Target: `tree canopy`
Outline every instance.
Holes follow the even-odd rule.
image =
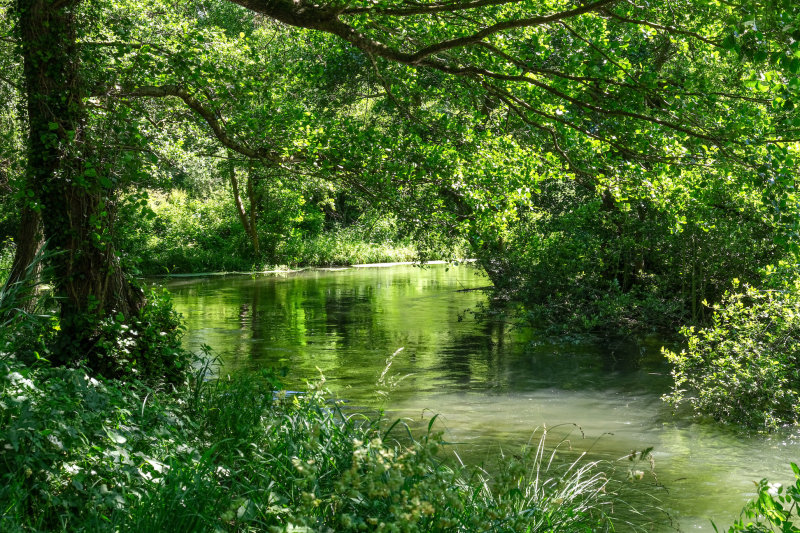
[[[64,353],[87,351],[93,329],[83,316],[135,315],[143,301],[117,251],[116,215],[124,202],[147,206],[133,191],[158,184],[165,176],[211,173],[227,176],[242,225],[258,251],[262,187],[293,188],[298,202],[318,190],[347,189],[378,209],[395,212],[425,250],[465,237],[499,289],[520,285],[510,280],[532,277],[530,265],[543,264],[524,245],[532,228],[574,232],[586,222],[584,237],[596,243],[627,242],[596,262],[598,279],[631,291],[649,273],[669,269],[679,273],[667,293],[680,284],[694,316],[705,297],[718,297],[747,240],[758,239],[758,260],[745,269],[751,273],[795,250],[798,227],[796,186],[800,57],[798,7],[789,1],[736,3],[702,0],[641,4],[611,0],[584,2],[493,0],[422,2],[192,1],[177,7],[167,2],[17,0],[2,11],[11,29],[2,39],[3,89],[10,102],[25,102],[26,156],[21,153],[22,124],[12,115],[3,142],[3,171],[26,221],[19,229],[17,265],[27,264],[40,241],[35,218],[42,217],[43,236],[56,251],[54,282],[61,301]],[[712,261],[711,251],[735,227],[742,228],[728,260]],[[559,254],[553,251],[551,268],[569,272]],[[582,213],[598,213],[580,222],[570,218]],[[563,297],[563,290],[548,285],[548,294]],[[647,250],[658,246],[660,260]]]

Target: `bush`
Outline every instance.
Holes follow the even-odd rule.
[[[729,285],[734,273],[746,282],[758,283],[763,266],[787,256],[786,250],[775,245],[775,229],[771,224],[771,210],[759,197],[721,177],[706,174],[687,177],[685,183],[662,184],[664,196],[653,194],[652,183],[643,178],[640,191],[631,190],[624,198],[616,198],[611,190],[603,191],[581,185],[578,180],[547,179],[538,184],[542,191],[531,196],[531,205],[519,208],[518,218],[494,232],[484,232],[476,242],[474,253],[493,281],[497,300],[518,302],[526,311],[531,325],[550,334],[588,334],[601,336],[658,332],[673,335],[682,323],[706,324],[710,317],[701,301],[718,302]]]
[[[127,262],[135,263],[145,274],[160,274],[174,272],[200,272],[249,269],[254,260],[246,235],[227,191],[219,190],[204,198],[194,198],[181,191],[174,191],[168,194],[151,193],[149,203],[144,199],[146,217],[141,215],[143,200],[126,203],[120,213],[119,249],[125,251]]]
[[[719,421],[759,429],[773,429],[782,424],[797,423],[800,418],[800,301],[796,287],[788,287],[784,290],[759,290],[747,285],[741,288],[734,282],[734,291],[725,294],[720,304],[713,307],[714,312],[710,326],[703,328],[688,327],[681,329],[688,346],[679,353],[664,349],[665,356],[674,366],[672,373],[674,380],[673,391],[664,398],[675,406],[687,402],[696,414],[707,415]]]
[[[149,382],[157,382],[178,383],[182,382],[191,366],[191,355],[181,348],[181,341],[185,328],[178,313],[173,308],[170,294],[166,289],[158,290],[153,289],[147,295],[144,306],[135,317],[126,318],[122,314],[106,316],[99,321],[98,328],[99,332],[94,347],[87,363],[93,370],[107,377],[132,378]]]

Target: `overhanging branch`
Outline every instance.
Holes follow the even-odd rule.
[[[259,148],[253,148],[229,135],[216,114],[195,97],[186,89],[178,85],[165,85],[161,86],[144,86],[128,91],[120,91],[119,95],[125,97],[149,97],[156,98],[175,97],[181,99],[186,105],[206,122],[215,136],[223,146],[246,157],[281,165],[295,162],[296,158],[285,158],[274,150],[265,147]]]

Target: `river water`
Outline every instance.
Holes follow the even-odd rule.
[[[674,522],[663,530],[712,531],[711,520],[725,529],[737,516],[743,504],[755,494],[754,481],[764,477],[783,482],[791,481],[790,461],[800,462],[800,431],[794,430],[768,436],[746,436],[673,413],[659,398],[669,389],[670,377],[657,340],[557,344],[532,341],[530,334],[508,323],[476,321],[471,313],[487,300],[483,292],[466,290],[488,285],[486,278],[471,265],[422,267],[402,266],[321,270],[270,276],[217,276],[177,279],[165,283],[189,326],[185,342],[192,350],[208,344],[222,360],[221,373],[269,367],[288,369],[286,387],[302,391],[307,380],[326,379],[325,386],[353,406],[383,409],[392,417],[405,417],[422,425],[434,414],[461,456],[479,463],[525,444],[540,427],[572,428],[571,447],[599,459],[618,459],[633,451],[654,446],[655,472],[663,487],[653,491]]]

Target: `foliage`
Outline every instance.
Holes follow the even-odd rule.
[[[151,194],[148,203],[150,214],[140,218],[136,204],[130,204],[121,214],[120,242],[121,247],[141,271],[148,274],[178,272],[201,272],[231,270],[247,270],[253,264],[253,258],[247,247],[247,238],[237,218],[233,204],[229,201],[225,191],[218,190],[204,198],[195,198],[177,189],[166,195]]]
[[[0,523],[4,531],[66,529],[123,531],[146,530],[243,530],[288,531],[306,526],[317,531],[591,531],[608,530],[631,482],[614,481],[608,471],[612,464],[588,462],[583,456],[565,463],[555,459],[556,452],[545,452],[545,440],[518,460],[510,458],[497,476],[459,466],[449,466],[441,437],[430,431],[418,439],[393,440],[392,434],[402,426],[347,413],[314,389],[303,395],[275,392],[276,378],[273,374],[208,380],[200,369],[192,385],[169,392],[139,383],[90,378],[84,368],[31,368],[9,359],[0,363],[0,403],[0,502],[4,510]]]
[[[778,483],[770,483],[764,478],[757,484],[758,496],[743,509],[742,518],[729,528],[728,533],[767,533],[771,532],[792,533],[800,533],[800,468],[794,463],[790,463],[795,477],[795,484],[785,487]]]
[[[664,398],[676,406],[686,402],[696,414],[708,415],[719,421],[765,430],[800,420],[800,302],[798,288],[795,284],[778,289],[757,289],[749,285],[740,286],[735,282],[732,291],[725,294],[720,303],[712,307],[714,312],[710,324],[704,328],[686,327],[681,330],[688,346],[679,353],[664,350],[665,355],[674,367],[673,372],[674,383],[673,391]]]
[[[494,281],[498,297],[523,303],[532,324],[549,332],[636,333],[657,330],[671,334],[684,322],[700,323],[708,319],[701,301],[717,302],[729,285],[731,272],[736,272],[745,282],[756,283],[761,279],[760,268],[787,253],[774,244],[774,234],[767,220],[771,207],[765,204],[758,191],[738,188],[735,181],[685,172],[680,183],[659,184],[657,197],[645,187],[631,189],[625,202],[613,200],[610,194],[601,194],[574,181],[554,178],[539,183],[540,190],[526,207],[521,207],[519,220],[497,240],[485,242],[476,254]]]
[[[89,322],[94,332],[92,339],[94,345],[83,360],[75,363],[87,365],[96,373],[107,376],[128,376],[145,382],[174,384],[183,382],[191,368],[191,358],[181,347],[181,339],[185,329],[178,314],[172,306],[168,291],[152,289],[147,295],[145,303],[134,317],[126,318],[119,313],[115,316],[95,317]],[[0,359],[9,359],[31,364],[50,359],[61,326],[53,311],[57,303],[44,281],[52,275],[49,268],[40,268],[54,252],[43,249],[27,268],[22,278],[12,283],[6,282],[0,289]]]
[[[94,340],[96,349],[92,350],[86,364],[95,372],[107,377],[129,378],[149,382],[181,383],[191,369],[191,357],[181,347],[181,339],[185,330],[179,314],[173,308],[169,292],[164,289],[160,290],[152,289],[147,295],[145,303],[134,317],[127,318],[121,315],[103,317],[98,320],[98,333]]]
[[[127,258],[143,273],[148,274],[262,270],[271,265],[311,266],[345,265],[377,262],[410,261],[416,258],[415,247],[398,237],[399,231],[388,215],[360,213],[343,222],[328,222],[326,211],[312,204],[279,206],[271,201],[272,210],[262,213],[258,228],[262,244],[262,254],[254,255],[227,191],[217,189],[205,196],[194,196],[187,192],[173,190],[168,194],[150,193],[148,205],[151,215],[140,217],[140,204],[129,201],[121,212],[118,241]]]

